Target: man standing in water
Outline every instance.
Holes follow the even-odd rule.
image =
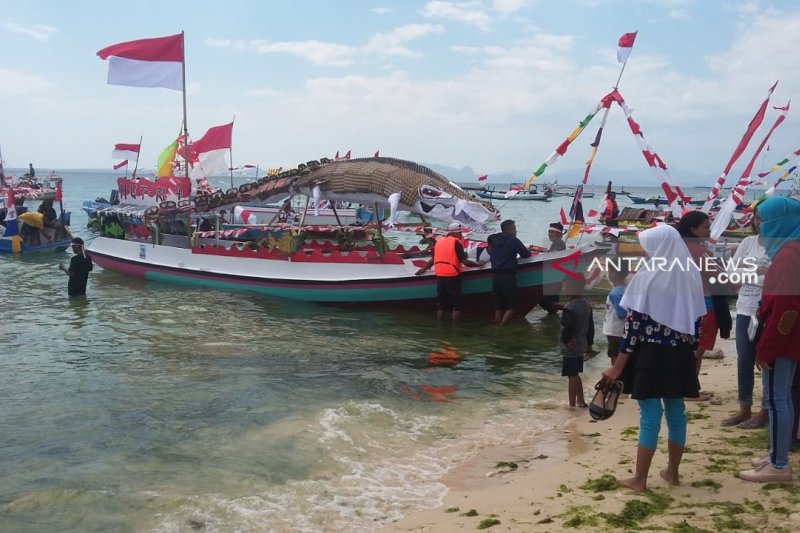
[[[59,269],[69,275],[68,292],[69,297],[85,296],[88,277],[89,273],[93,268],[93,264],[91,258],[86,255],[84,248],[84,241],[79,237],[72,238],[72,248],[74,255],[70,262],[69,268],[65,268],[63,263],[59,263]]]
[[[517,287],[516,283],[517,257],[527,258],[531,256],[531,251],[516,237],[517,232],[514,220],[506,220],[501,223],[501,233],[490,235],[487,241],[489,254],[491,259],[493,278],[492,283],[495,311],[495,322],[499,325],[505,325],[513,315],[517,304]]]

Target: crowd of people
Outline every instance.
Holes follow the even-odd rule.
[[[798,371],[800,332],[800,200],[773,196],[756,207],[753,226],[756,234],[740,243],[731,262],[723,267],[742,270],[755,263],[758,281],[750,277],[733,291],[730,284],[714,283],[721,272],[706,243],[710,236],[710,217],[699,211],[685,211],[677,225],[662,224],[639,233],[639,241],[649,260],[650,267],[638,270],[626,284],[630,274],[625,268],[608,272],[612,288],[607,297],[602,333],[606,336],[611,367],[604,371],[597,387],[602,391],[618,388],[638,402],[640,413],[639,435],[634,476],[620,483],[636,491],[646,490],[651,462],[656,450],[662,419],[666,419],[668,462],[661,475],[669,484],[679,484],[679,470],[686,441],[685,401],[702,399],[699,378],[703,358],[714,348],[717,337],[728,338],[735,332],[737,357],[738,410],[721,424],[746,429],[768,426],[769,446],[765,453],[753,459],[752,468],[741,472],[739,478],[752,482],[789,481],[792,476],[787,454],[800,443],[800,375]],[[449,312],[455,321],[460,317],[461,277],[464,266],[475,267],[491,262],[495,323],[507,325],[517,306],[516,272],[518,259],[531,257],[531,250],[517,238],[514,220],[501,223],[501,232],[490,236],[487,242],[488,259],[469,260],[462,244],[462,229],[459,223],[450,224],[447,236],[435,242],[430,260],[417,274],[434,267],[438,282],[437,316],[440,320]],[[561,293],[567,301],[560,304],[557,295],[546,295],[541,304],[549,313],[561,312],[561,327],[558,343],[562,361],[562,375],[567,378],[568,402],[571,408],[587,407],[581,376],[584,361],[592,352],[594,329],[591,305],[583,296],[586,279],[581,275],[564,276]],[[561,223],[549,225],[550,251],[566,250]],[[763,397],[757,411],[753,411],[754,367],[762,372]],[[731,317],[729,297],[736,296],[735,319]],[[696,265],[700,268],[678,268],[673,265]]]

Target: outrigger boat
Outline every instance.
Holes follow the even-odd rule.
[[[99,267],[150,280],[228,290],[242,290],[270,296],[341,306],[376,306],[431,309],[435,303],[437,282],[434,274],[414,275],[428,259],[418,246],[390,245],[389,225],[360,228],[333,227],[328,229],[328,239],[313,228],[282,226],[247,226],[232,230],[213,230],[183,235],[150,230],[143,233],[126,233],[125,239],[98,237],[90,243],[87,250]],[[206,213],[237,202],[283,198],[290,192],[319,200],[359,202],[390,209],[389,224],[396,218],[398,210],[408,211],[445,222],[458,222],[476,230],[485,230],[496,218],[496,212],[490,205],[476,200],[435,171],[408,161],[382,157],[337,161],[322,160],[276,176],[262,178],[211,208],[202,195],[191,200],[193,212]],[[520,295],[517,313],[525,314],[538,304],[546,287],[555,291],[565,272],[558,267],[563,262],[579,270],[607,251],[588,244],[576,249],[555,253],[539,253],[520,262],[517,280]],[[486,267],[465,269],[463,281],[463,311],[485,313],[491,309],[491,270]],[[179,207],[162,205],[143,208],[128,218],[140,217],[142,229],[165,226],[174,215],[186,219],[186,214],[167,212]],[[480,246],[475,240],[465,246],[471,256],[476,257]],[[122,204],[116,208],[124,217]]]
[[[60,201],[60,183],[53,196],[43,195],[37,198],[45,209],[30,212],[23,203],[25,196],[16,197],[16,188],[8,188],[3,200],[0,204],[0,217],[3,221],[0,227],[0,254],[25,253],[44,251],[62,251],[69,247],[72,237],[69,227],[70,219],[70,213],[64,211]],[[56,215],[51,203],[54,199],[59,201],[61,211],[60,215]],[[53,216],[45,216],[45,210],[52,210]]]
[[[497,191],[492,187],[474,192],[480,198],[491,200],[500,200],[505,201],[509,200],[518,201],[549,201],[553,195],[552,191],[548,190],[540,194],[535,186],[528,189],[525,189],[520,186],[516,186],[512,185],[507,191]]]

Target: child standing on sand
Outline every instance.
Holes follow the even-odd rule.
[[[570,299],[563,307],[559,343],[560,352],[562,356],[562,376],[568,377],[568,399],[570,407],[587,407],[584,396],[582,381],[580,375],[583,370],[584,355],[593,342],[594,330],[591,307],[588,301],[582,297],[581,292],[585,286],[585,277],[581,274],[573,274],[565,277],[562,287],[562,293]]]
[[[613,365],[620,350],[620,344],[624,333],[625,319],[627,315],[627,310],[621,307],[620,305],[626,286],[626,278],[628,274],[627,266],[623,264],[619,270],[611,270],[608,274],[609,281],[614,285],[606,300],[606,309],[603,327],[603,334],[607,335],[608,345],[607,353],[611,360],[611,364]]]

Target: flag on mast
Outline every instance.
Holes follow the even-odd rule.
[[[488,175],[485,174],[485,175],[478,176],[477,180],[480,181],[486,181],[488,179]]]
[[[232,147],[232,138],[233,122],[226,124],[209,128],[201,138],[191,144],[188,149],[189,153],[190,171],[190,176],[194,178],[224,174],[230,167],[226,160],[226,152]]]
[[[617,58],[619,63],[626,63],[629,57],[637,35],[638,31],[624,34],[620,37],[618,44]]]
[[[131,144],[121,143],[119,144],[115,144],[114,148],[112,151],[112,158],[119,159],[138,159],[139,154],[141,145],[139,144]]]
[[[179,91],[183,91],[183,70],[184,54],[182,33],[171,36],[141,39],[114,44],[100,50],[96,54],[103,60],[108,60],[109,64],[107,84],[151,88],[160,87]]]
[[[126,159],[121,162],[112,166],[114,170],[119,170],[119,169],[128,165],[128,160]]]

